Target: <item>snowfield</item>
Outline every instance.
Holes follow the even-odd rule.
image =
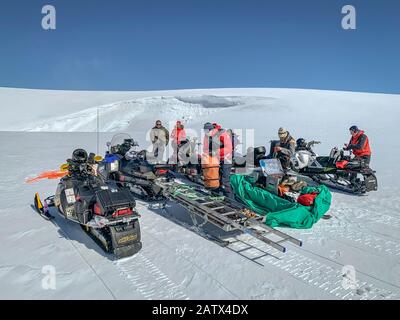
[[[400,169],[398,165],[400,142],[396,137],[400,113],[400,95],[288,89],[222,89],[145,92],[79,92],[32,90],[0,88],[0,139],[3,152],[0,185],[0,298],[5,299],[311,299],[400,299]],[[165,212],[139,201],[143,248],[138,255],[117,261],[102,251],[77,225],[58,216],[53,222],[44,221],[31,207],[35,191],[44,196],[53,195],[58,181],[49,180],[30,185],[24,183],[25,179],[44,171],[57,169],[78,146],[94,152],[98,149],[96,127],[101,127],[99,153],[104,154],[106,144],[116,132],[128,132],[145,148],[148,144],[147,132],[159,118],[171,129],[176,120],[183,120],[191,137],[200,137],[203,123],[208,121],[221,123],[223,127],[237,129],[246,148],[252,145],[268,145],[270,140],[276,138],[278,128],[284,126],[296,138],[314,139],[323,142],[314,149],[320,154],[327,154],[333,146],[341,146],[349,140],[348,128],[354,124],[365,130],[370,139],[373,153],[371,165],[377,172],[379,191],[360,197],[334,192],[330,220],[321,220],[310,230],[282,230],[304,242],[301,248],[288,244],[286,253],[280,253],[257,240],[242,235],[238,238],[253,248],[237,253],[247,246],[241,242],[224,249],[193,231],[190,219],[184,210],[171,202]],[[44,266],[53,266],[56,271],[56,288],[47,290],[42,287]],[[210,234],[221,233],[216,228],[208,227]],[[349,281],[354,273],[356,282]]]

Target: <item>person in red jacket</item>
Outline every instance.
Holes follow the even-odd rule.
[[[177,163],[181,161],[181,147],[188,142],[185,129],[181,121],[177,121],[175,127],[171,133],[171,138],[170,138],[173,151],[172,159]]]
[[[171,134],[171,138],[172,142],[175,146],[180,147],[183,143],[187,142],[186,132],[185,131],[184,127],[181,122],[182,121],[178,121],[177,120],[176,125]]]
[[[345,144],[344,150],[350,150],[354,153],[355,159],[358,159],[363,162],[367,166],[369,166],[371,158],[371,149],[369,144],[369,140],[367,136],[363,130],[359,130],[357,126],[353,125],[355,126],[350,127],[349,132],[350,130],[351,138],[349,144]]]
[[[222,128],[219,124],[216,123],[212,124],[208,122],[204,126],[205,134],[203,142],[203,152],[210,155],[217,156],[220,162],[220,170],[221,174],[220,177],[221,181],[222,191],[226,196],[232,196],[232,193],[230,185],[230,176],[232,165],[232,140],[228,132]]]

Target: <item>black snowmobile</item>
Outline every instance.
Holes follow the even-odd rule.
[[[118,169],[109,176],[120,185],[129,188],[133,195],[141,199],[148,201],[156,201],[165,200],[162,188],[156,183],[162,181],[168,181],[173,178],[170,170],[172,166],[166,163],[159,163],[151,157],[151,153],[144,150],[137,151],[138,143],[131,138],[128,134],[118,134],[113,137],[112,141],[108,143],[109,149],[105,157],[104,161],[111,162],[117,161],[118,165]]]
[[[61,178],[57,188],[55,196],[45,199],[44,204],[36,193],[35,200],[35,208],[44,216],[51,217],[47,207],[55,206],[63,216],[67,219],[80,224],[85,231],[107,252],[112,253],[118,258],[132,256],[142,248],[138,213],[135,208],[136,204],[134,198],[127,188],[123,188],[108,178],[117,167],[114,163],[99,161],[92,152],[88,157],[86,150],[78,149],[73,152],[72,158],[67,160],[67,164],[63,165],[63,169],[68,171],[65,177]]]
[[[341,191],[354,194],[364,194],[371,191],[376,191],[378,187],[377,179],[374,171],[362,161],[352,158],[350,154],[346,156],[344,150],[340,150],[336,147],[332,149],[329,156],[317,156],[312,147],[319,142],[312,141],[307,144],[304,139],[298,139],[295,153],[291,159],[291,169],[299,174],[311,177],[316,182]],[[274,147],[278,141],[271,141],[271,154],[273,154]]]

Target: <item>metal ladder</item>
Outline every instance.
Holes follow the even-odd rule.
[[[164,185],[165,195],[170,199],[176,202],[187,209],[191,213],[204,219],[203,225],[208,222],[213,224],[226,232],[237,230],[243,233],[248,234],[255,238],[280,251],[285,253],[286,249],[282,244],[286,242],[289,242],[299,246],[303,246],[301,241],[289,235],[266,225],[265,222],[265,217],[257,215],[254,213],[248,214],[249,210],[242,205],[228,198],[219,196],[215,196],[203,189],[198,187],[193,187],[186,185],[174,182]],[[272,235],[280,239],[274,240],[268,237]]]

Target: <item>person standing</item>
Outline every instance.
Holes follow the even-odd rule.
[[[220,171],[220,179],[221,189],[224,195],[229,197],[233,196],[232,193],[230,183],[230,177],[232,165],[232,155],[233,151],[231,138],[228,132],[219,125],[215,123],[213,124],[207,122],[204,126],[205,134],[203,142],[203,154],[215,155],[219,161]]]
[[[150,137],[153,147],[153,151],[152,151],[154,156],[158,161],[162,161],[164,155],[165,149],[169,142],[169,131],[163,126],[161,121],[157,120],[154,127],[151,129],[150,133]]]
[[[180,155],[181,157],[180,151],[181,147],[188,142],[185,129],[181,121],[177,121],[175,127],[172,132],[171,135],[171,144],[173,148],[173,154],[172,158],[175,163],[179,163],[181,162]]]

